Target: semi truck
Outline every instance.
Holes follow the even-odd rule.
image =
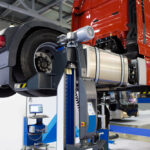
[[[85,76],[93,80],[97,83],[97,92],[101,98],[102,93],[110,91],[118,91],[127,90],[138,91],[146,89],[149,89],[150,81],[150,48],[149,44],[150,42],[149,35],[150,31],[149,20],[149,10],[150,2],[143,0],[74,0],[73,5],[71,30],[74,31],[88,25],[92,27],[94,30],[95,35],[93,39],[87,42],[83,43],[83,49],[85,49],[87,63],[86,63]],[[58,46],[57,37],[62,34],[67,33],[67,30],[53,24],[39,21],[30,21],[22,25],[5,29],[0,32],[0,96],[3,97],[11,96],[17,92],[26,96],[36,96],[43,95],[41,96],[56,95],[56,89],[49,92],[43,90],[39,90],[38,93],[32,94],[27,91],[16,91],[15,87],[16,83],[24,83],[37,73],[41,73],[50,74],[55,67],[53,63]],[[58,59],[58,64],[61,63]]]
[[[100,80],[105,82],[109,80],[115,76],[114,82],[115,81],[121,82],[121,77],[116,75],[125,73],[124,75],[126,82],[125,89],[129,88],[131,90],[135,91],[148,90],[150,83],[150,47],[149,43],[150,43],[149,35],[150,31],[149,20],[149,14],[148,9],[149,11],[150,2],[143,0],[123,0],[125,1],[119,0],[74,0],[73,6],[72,19],[72,31],[76,30],[84,26],[89,25],[93,27],[95,33],[95,37],[91,40],[84,44],[86,44],[95,47],[110,54],[116,54],[125,58],[124,63],[125,67],[128,66],[126,70],[118,72],[117,69],[115,70],[114,68],[118,68],[117,63],[117,59],[114,57],[114,62],[109,64],[105,62],[113,58],[113,56],[109,55],[104,55],[100,51],[100,72],[101,76]],[[107,88],[114,90],[120,88],[112,88],[107,83]],[[100,90],[104,91],[100,85]]]

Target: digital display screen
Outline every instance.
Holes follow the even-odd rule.
[[[29,109],[30,113],[43,113],[43,108],[42,104],[31,104],[30,106],[29,104]]]

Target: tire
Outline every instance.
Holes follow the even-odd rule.
[[[38,46],[42,44],[47,42],[51,42],[52,46],[53,47],[56,43],[57,37],[56,33],[53,33],[49,31],[51,30],[44,29],[42,30],[37,31],[30,35],[24,43],[21,51],[21,68],[23,72],[24,78],[24,80],[26,80],[30,78],[31,77],[36,74],[36,70],[34,64],[34,55],[36,50]],[[52,53],[56,52],[55,51],[55,49],[56,48],[52,49]],[[56,47],[58,45],[54,46]]]
[[[0,88],[0,98],[10,97],[11,96],[15,94],[17,92],[15,92],[8,86],[4,86]]]
[[[34,57],[39,57],[37,58],[41,57],[36,54],[40,53],[48,55],[45,57],[49,59],[45,61],[49,61],[48,63],[46,62],[48,64],[52,63],[53,56],[55,55],[57,44],[57,36],[61,34],[60,33],[46,29],[42,29],[32,33],[31,35],[27,37],[22,46],[21,51],[19,55],[19,59],[17,64],[18,64],[14,72],[18,72],[14,74],[16,81],[20,83],[22,82],[26,82],[29,78],[33,77],[37,72],[44,72],[43,70],[39,70],[38,65],[36,65],[36,58]],[[46,91],[42,90],[40,91],[34,92],[34,94],[32,94],[29,92],[21,92],[19,93],[25,96],[33,96],[31,95],[37,96],[41,96],[39,95],[46,96],[50,96],[51,94]],[[57,92],[52,92],[52,95],[55,95],[53,94]],[[45,73],[47,73],[46,70]],[[47,72],[50,73],[50,71]],[[48,69],[50,68],[45,68]]]
[[[27,91],[19,91],[21,92],[17,92],[17,93],[22,95],[26,97],[36,97]]]

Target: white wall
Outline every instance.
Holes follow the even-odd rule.
[[[25,100],[26,98],[20,95],[16,94],[17,95],[7,98],[0,99],[0,150],[19,150],[22,148],[23,138],[23,117],[25,114]]]
[[[26,114],[26,97],[16,94],[17,95],[7,98],[3,98],[5,99],[0,98],[0,150],[21,150],[21,149],[23,145],[23,118]],[[49,118],[44,120],[44,123],[47,125],[56,113],[56,98],[54,97],[48,98],[50,97],[47,98],[33,98],[32,100],[28,105],[31,103],[34,104],[34,103],[39,104],[43,104],[44,111],[43,115],[44,114],[49,116]]]

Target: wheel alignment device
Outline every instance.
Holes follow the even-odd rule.
[[[86,78],[86,59],[84,51],[82,45],[78,43],[81,42],[86,41],[94,37],[94,33],[92,28],[87,26],[87,27],[82,28],[72,33],[68,33],[67,35],[61,35],[59,38],[59,43],[60,43],[65,46],[67,53],[67,59],[66,82],[66,113],[65,117],[66,119],[65,126],[66,124],[65,131],[65,144],[66,144],[65,148],[68,150],[82,150],[91,148],[92,150],[96,150],[107,149],[107,142],[109,141],[100,140],[100,136],[96,133],[98,132],[97,127],[97,98],[96,85],[94,80],[90,80],[89,78]],[[74,132],[75,125],[74,121],[75,99],[75,91],[76,93],[78,88],[79,96],[79,120],[80,138],[80,142],[79,144],[75,144],[74,137],[75,139]],[[73,95],[74,97],[71,96]]]
[[[96,84],[95,79],[88,78],[86,68],[87,70],[86,52],[83,46],[80,42],[84,42],[89,40],[94,37],[94,32],[92,28],[88,26],[80,29],[74,32],[70,32],[66,35],[60,35],[58,43],[61,45],[58,47],[58,51],[55,56],[55,60],[53,63],[53,67],[51,75],[47,75],[45,74],[39,73],[29,79],[26,84],[25,88],[17,88],[18,90],[23,91],[33,92],[38,90],[43,89],[49,90],[49,95],[53,97],[53,91],[57,90],[57,102],[63,98],[59,96],[67,96],[64,98],[65,104],[64,104],[65,112],[65,117],[63,117],[65,123],[63,126],[65,129],[65,134],[62,143],[64,143],[62,147],[57,149],[61,150],[65,149],[70,150],[70,149],[77,150],[84,150],[90,148],[94,150],[107,150],[107,141],[100,140],[99,134],[98,133],[99,129],[97,129],[97,97]],[[79,92],[79,114],[80,143],[75,145],[75,137],[74,112],[75,104],[74,106],[75,96],[75,91]],[[61,89],[61,95],[59,89],[59,84],[63,85],[65,83],[64,87],[65,91]],[[60,139],[61,138],[57,138],[57,143]],[[59,118],[57,113],[57,122]],[[64,73],[65,69],[68,72]],[[65,79],[65,81],[62,80]]]

